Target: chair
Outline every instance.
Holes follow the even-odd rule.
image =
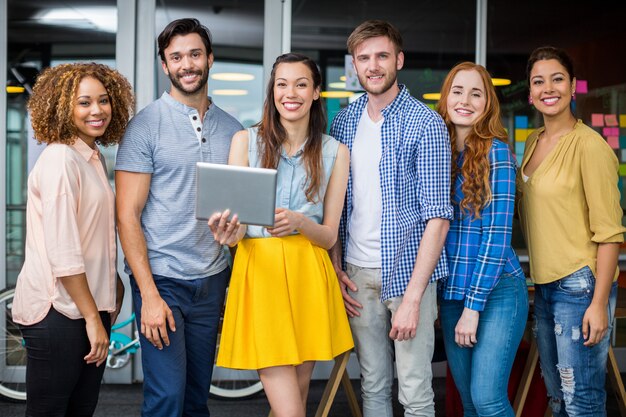
[[[621,417],[626,417],[626,393],[617,362],[612,346],[610,346],[608,356],[607,367],[610,384],[616,395]],[[618,280],[618,293],[615,314],[615,321],[619,318],[626,318],[626,272],[620,272],[620,276]]]
[[[539,357],[535,339],[531,337],[530,347],[526,362],[518,388],[513,405],[513,409],[516,417],[521,417],[525,403],[535,372],[538,362],[538,357]]]
[[[329,413],[340,384],[342,385],[348,399],[348,403],[353,417],[363,417],[346,368],[350,358],[351,350],[341,354],[335,358],[335,363],[324,391],[316,412],[315,417],[327,417]],[[273,417],[271,410],[268,417]]]

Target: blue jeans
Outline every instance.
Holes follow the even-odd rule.
[[[230,268],[210,277],[188,281],[158,276],[153,277],[160,295],[172,310],[176,325],[176,332],[169,332],[170,345],[160,350],[153,346],[144,336],[140,335],[144,381],[143,387],[144,395],[142,410],[142,417],[210,417],[207,402],[214,361],[219,323],[224,302],[225,292],[230,276]],[[141,324],[141,295],[135,281],[131,279],[134,305],[138,328]]]
[[[585,347],[582,332],[582,323],[584,315],[592,300],[595,287],[595,279],[589,267],[583,268],[555,282],[535,286],[535,333],[540,359],[540,364],[554,417],[577,416],[606,416],[606,401],[605,382],[606,364],[615,309],[618,286],[614,283],[609,297],[608,310],[609,330],[603,340],[595,346]]]
[[[465,417],[480,416],[511,416],[515,415],[508,399],[507,391],[509,378],[515,356],[528,319],[528,293],[525,279],[505,274],[501,277],[489,296],[485,309],[480,313],[477,331],[477,342],[473,348],[461,348],[455,342],[455,328],[464,308],[464,300],[442,300],[440,304],[440,315],[448,364],[462,400]]]

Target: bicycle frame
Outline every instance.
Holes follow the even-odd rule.
[[[127,319],[114,325],[111,330],[109,352],[106,363],[106,366],[113,369],[118,369],[126,365],[129,361],[131,354],[135,354],[140,347],[139,337],[137,336],[133,339],[126,335],[115,331],[132,323],[135,319],[135,315],[134,313]]]

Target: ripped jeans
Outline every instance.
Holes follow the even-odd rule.
[[[609,296],[608,311],[609,329],[603,340],[595,346],[587,347],[583,345],[582,323],[584,315],[592,300],[595,287],[595,279],[589,267],[585,267],[559,280],[546,284],[535,285],[534,309],[535,313],[535,332],[540,360],[540,364],[554,417],[574,417],[583,416],[606,417],[606,401],[605,382],[607,358],[614,316],[617,292],[617,286],[614,282]]]

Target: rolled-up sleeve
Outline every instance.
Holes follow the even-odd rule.
[[[449,134],[444,122],[439,118],[434,118],[424,129],[421,137],[415,162],[417,174],[420,182],[420,210],[423,221],[438,218],[453,220],[453,210],[450,200],[450,180],[451,154]]]
[[[623,243],[626,230],[622,225],[623,210],[620,205],[620,194],[617,186],[618,180],[618,161],[612,149],[599,138],[590,138],[583,143],[583,149],[581,153],[581,174],[589,215],[589,225],[592,235],[591,240],[596,243]]]

